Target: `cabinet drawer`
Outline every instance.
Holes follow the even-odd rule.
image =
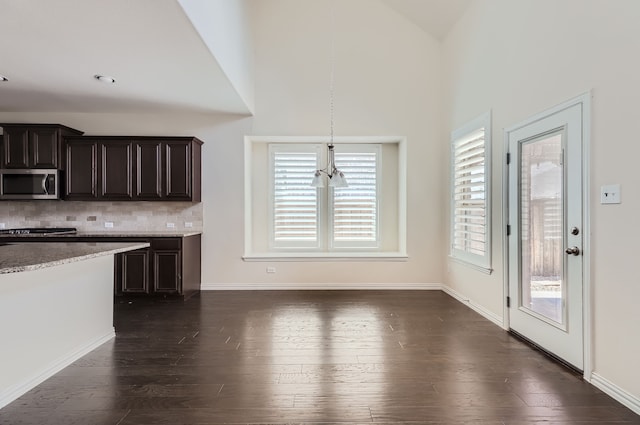
[[[155,238],[150,241],[151,248],[154,250],[181,250],[181,238]]]

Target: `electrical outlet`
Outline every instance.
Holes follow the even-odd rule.
[[[167,228],[175,228],[175,223],[171,222],[167,222],[166,225]]]
[[[266,268],[266,272],[269,273],[276,273],[276,268],[272,266],[269,266]]]
[[[112,228],[114,227],[114,223],[112,222],[104,222],[104,227],[107,228]]]
[[[0,223],[0,229],[5,229],[5,223]]]
[[[191,228],[193,227],[193,223],[191,222],[185,222],[184,225],[185,228]]]

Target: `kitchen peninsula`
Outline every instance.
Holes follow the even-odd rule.
[[[114,255],[147,247],[149,243],[139,242],[125,243],[57,242],[37,243],[0,243],[0,333],[3,339],[3,348],[0,352],[0,408],[15,399],[84,355],[115,336],[113,324],[114,274]]]

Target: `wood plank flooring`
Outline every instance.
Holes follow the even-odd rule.
[[[209,424],[372,424],[640,424],[640,417],[566,369],[440,291],[226,291],[204,293],[185,302],[143,301],[115,304],[116,339],[95,350],[0,411],[0,425],[59,424],[70,425]]]

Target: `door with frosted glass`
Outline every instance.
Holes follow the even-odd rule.
[[[583,369],[583,354],[582,215],[582,103],[576,103],[506,131],[510,160],[508,166],[509,196],[509,226],[511,231],[508,240],[509,270],[509,325],[511,329],[578,369]]]

